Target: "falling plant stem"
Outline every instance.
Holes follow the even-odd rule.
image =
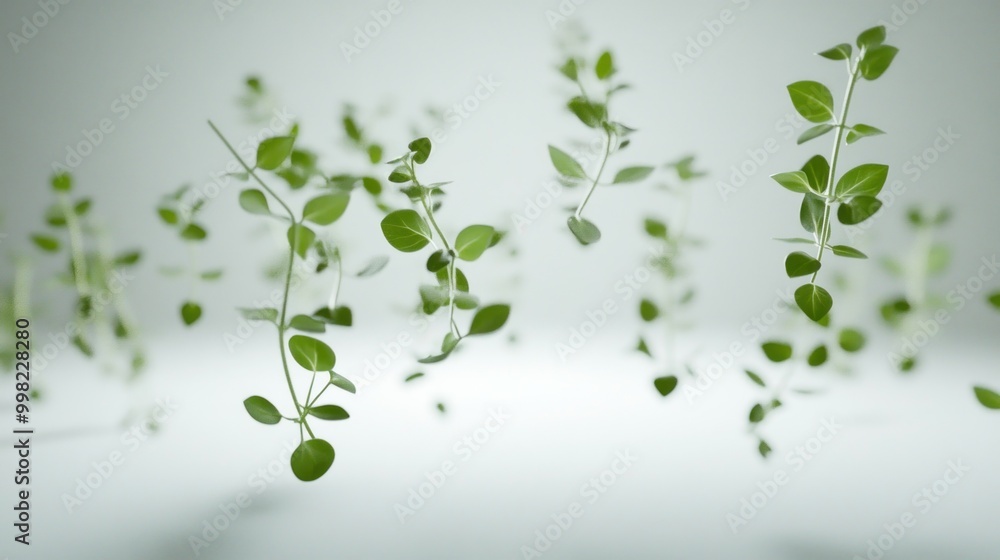
[[[61,192],[58,197],[60,206],[63,212],[69,234],[70,248],[74,279],[80,298],[89,297],[91,294],[84,250],[83,234],[81,226],[67,194]]]
[[[582,218],[582,212],[592,196],[598,185],[610,155],[612,140],[611,131],[605,130],[605,134],[604,151],[601,162],[596,175],[591,186],[575,212],[575,216],[578,220]]]
[[[335,250],[334,255],[336,263],[336,282],[332,301],[329,307],[334,308],[337,306],[343,278],[343,262],[339,250]]]
[[[428,195],[425,191],[424,187],[420,184],[416,176],[415,167],[412,162],[408,162],[407,165],[414,184],[421,189],[421,202],[430,223],[441,240],[443,246],[450,258],[448,267],[449,291],[449,327],[453,335],[460,339],[462,338],[455,321],[455,296],[457,292],[456,281],[456,266],[454,260],[457,257],[448,240],[439,226],[435,218],[432,206],[428,200]]]
[[[846,88],[845,97],[840,116],[835,126],[836,130],[827,183],[824,193],[824,212],[820,229],[819,247],[816,260],[821,262],[828,239],[831,233],[831,204],[835,187],[836,170],[840,153],[846,121],[859,72],[860,61],[864,54],[863,51],[858,58],[859,62],[849,69],[850,76]],[[819,269],[811,275],[810,283],[815,284]]]
[[[242,158],[212,122],[208,120],[208,124],[249,175],[284,208],[292,225],[291,229],[292,233],[290,241],[288,264],[285,274],[281,309],[277,327],[281,359],[285,377],[292,399],[301,422],[300,429],[301,436],[301,425],[308,431],[311,437],[315,437],[308,425],[306,418],[306,408],[299,403],[289,370],[285,340],[287,310],[291,283],[291,279],[294,266],[298,236],[297,222],[294,214],[290,208],[272,189],[265,184],[255,172]]]

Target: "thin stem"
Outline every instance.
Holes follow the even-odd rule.
[[[284,208],[292,224],[288,264],[285,275],[282,302],[279,320],[277,327],[281,359],[285,377],[292,399],[302,423],[309,432],[310,436],[314,437],[305,420],[305,410],[299,402],[291,377],[288,364],[285,339],[287,311],[292,273],[294,267],[298,235],[298,231],[296,218],[290,207],[261,180],[254,171],[242,158],[210,120],[208,124],[236,159],[248,173],[264,189]]]
[[[80,297],[89,297],[91,294],[84,250],[83,231],[67,194],[61,192],[58,197],[60,206],[63,212],[69,234],[70,250],[76,287]]]
[[[820,229],[819,246],[816,259],[821,262],[831,231],[830,221],[835,177],[844,131],[846,127],[846,120],[857,79],[860,65],[856,63],[853,68],[849,69],[850,75],[846,89],[845,97],[840,116],[836,125],[836,131],[827,184],[824,193],[824,212]],[[814,284],[819,271],[818,269],[811,277],[810,282]],[[863,51],[859,56],[858,61],[864,55]]]
[[[597,187],[610,155],[612,140],[611,132],[605,129],[605,146],[603,155],[600,166],[594,179],[583,200],[578,207],[574,215],[578,219],[582,218],[582,213],[584,209]]]
[[[307,406],[311,408],[319,399],[326,390],[328,388],[332,385],[332,384],[328,382],[320,391],[316,396],[316,397],[309,401]]]
[[[339,300],[339,296],[341,288],[343,276],[343,262],[339,250],[335,250],[334,255],[337,267],[336,282],[332,301],[330,307],[335,309]]]
[[[448,254],[450,258],[448,267],[449,293],[449,319],[450,323],[449,328],[453,335],[460,339],[462,338],[455,321],[455,296],[457,292],[456,277],[456,267],[454,259],[457,258],[447,238],[439,226],[435,218],[432,207],[429,202],[428,195],[423,187],[419,182],[416,175],[415,168],[412,162],[408,162],[407,166],[410,172],[414,185],[421,189],[421,203],[431,225],[441,240],[445,250]]]

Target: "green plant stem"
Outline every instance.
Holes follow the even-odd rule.
[[[859,72],[859,63],[855,63],[850,70],[850,76],[846,88],[846,92],[839,119],[835,126],[836,128],[835,140],[832,153],[828,178],[828,183],[824,192],[824,212],[820,230],[819,246],[816,259],[821,262],[827,242],[831,233],[831,227],[830,222],[831,218],[832,202],[835,186],[836,171],[848,113]],[[810,283],[815,284],[819,269],[811,275]],[[858,62],[863,55],[863,51],[859,56]]]
[[[581,202],[574,214],[577,219],[582,219],[582,213],[597,187],[610,155],[612,140],[611,131],[605,130],[605,146],[602,159],[596,175],[584,198]]]
[[[69,235],[69,247],[77,291],[80,297],[90,297],[91,293],[85,255],[83,245],[84,245],[82,228],[67,194],[61,192],[58,196],[59,203],[63,213]]]
[[[424,187],[420,184],[416,176],[415,168],[410,161],[407,165],[414,184],[421,189],[421,202],[430,223],[442,242],[444,248],[450,258],[448,267],[449,287],[449,328],[453,335],[460,339],[462,337],[455,321],[455,296],[457,292],[456,277],[456,269],[455,260],[457,256],[453,250],[447,238],[438,224],[435,218],[432,207],[428,200],[428,195],[425,191]]]
[[[288,215],[290,221],[292,234],[290,242],[288,264],[285,275],[281,310],[277,327],[281,359],[285,377],[292,399],[301,423],[313,438],[315,437],[308,425],[306,418],[306,409],[299,402],[289,370],[285,340],[287,311],[292,274],[294,266],[298,236],[297,222],[294,214],[289,206],[271,189],[263,182],[255,172],[242,158],[212,122],[208,121],[209,125],[231,153],[252,178],[281,205]]]

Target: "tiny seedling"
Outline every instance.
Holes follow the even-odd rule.
[[[689,156],[663,166],[676,173],[677,185],[664,182],[663,188],[671,197],[669,208],[674,210],[671,220],[659,215],[649,215],[642,221],[642,227],[653,244],[651,249],[655,258],[652,267],[662,275],[662,283],[653,283],[655,288],[645,291],[639,302],[638,313],[643,325],[663,325],[666,341],[667,373],[654,379],[654,388],[664,397],[670,394],[677,386],[677,372],[681,369],[680,348],[677,342],[679,332],[686,327],[689,320],[687,313],[696,295],[695,284],[685,261],[689,250],[699,245],[700,241],[690,236],[687,229],[695,179],[705,176],[705,172],[694,170],[694,156]],[[642,333],[639,338],[636,350],[652,358],[654,350],[647,341],[648,333]],[[692,366],[685,362],[682,368],[690,373]]]
[[[908,254],[901,258],[886,257],[882,262],[885,269],[902,288],[901,292],[883,301],[879,308],[880,315],[885,324],[898,333],[902,342],[898,352],[894,351],[889,355],[893,365],[903,372],[912,371],[917,365],[917,347],[909,341],[913,335],[921,330],[920,324],[946,306],[945,296],[931,291],[931,279],[946,272],[951,260],[951,252],[948,246],[936,240],[939,230],[948,223],[951,213],[946,209],[933,213],[912,207],[907,213],[907,221],[913,232],[914,240]]]
[[[60,277],[63,282],[75,290],[76,303],[73,321],[76,333],[70,341],[87,357],[98,357],[110,365],[122,355],[126,355],[131,378],[138,375],[145,364],[145,356],[124,295],[128,275],[122,274],[124,269],[135,266],[141,258],[141,251],[132,250],[116,254],[112,252],[107,234],[95,225],[91,215],[92,199],[83,197],[76,199],[72,197],[74,182],[71,174],[64,172],[54,175],[50,181],[57,201],[46,211],[45,220],[48,227],[46,232],[33,234],[30,238],[37,248],[46,253],[57,254],[65,251],[68,261],[67,272]]]
[[[156,209],[159,219],[168,227],[174,230],[187,247],[189,257],[187,266],[171,266],[162,268],[161,273],[170,276],[187,276],[189,283],[189,294],[179,307],[179,315],[185,326],[191,326],[199,320],[203,313],[203,307],[196,294],[199,283],[219,280],[223,274],[222,269],[200,269],[197,264],[198,246],[207,238],[207,231],[204,225],[196,220],[205,202],[204,197],[191,204],[185,203],[185,198],[190,191],[190,185],[184,185],[175,191],[164,196]]]
[[[287,417],[265,397],[251,396],[244,401],[244,406],[251,417],[261,423],[272,425],[285,420],[299,425],[300,443],[290,457],[293,474],[302,481],[313,481],[324,475],[331,467],[335,458],[334,448],[328,441],[316,437],[309,423],[310,419],[329,420],[345,420],[350,415],[339,405],[318,403],[328,388],[336,387],[354,394],[356,388],[348,379],[335,372],[336,356],[333,350],[320,339],[305,334],[294,334],[286,339],[289,331],[324,332],[326,324],[335,323],[331,318],[336,312],[325,307],[310,315],[289,316],[289,299],[297,260],[318,255],[319,267],[328,265],[330,252],[312,228],[331,225],[342,216],[350,199],[349,193],[340,192],[320,194],[308,200],[298,214],[260,177],[260,172],[267,171],[286,180],[292,189],[302,188],[314,174],[312,169],[303,169],[303,160],[293,161],[297,127],[288,135],[268,138],[258,145],[254,167],[249,166],[215,126],[209,122],[211,128],[244,169],[247,177],[252,179],[260,188],[247,188],[239,194],[239,205],[249,213],[280,221],[287,226],[287,260],[280,309],[270,308],[243,309],[246,319],[273,323],[276,327],[283,371],[294,409]],[[296,364],[312,375],[304,400],[299,397],[289,364],[289,355]],[[326,378],[322,387],[316,390],[316,379],[321,372]],[[276,202],[282,213],[272,213],[271,204]]]
[[[559,68],[559,72],[576,86],[579,92],[569,99],[566,106],[582,124],[601,135],[599,152],[590,149],[593,143],[588,143],[583,153],[572,154],[552,145],[548,146],[549,157],[563,184],[569,187],[586,185],[586,193],[567,222],[569,229],[583,246],[597,242],[602,237],[599,228],[584,217],[584,211],[599,185],[618,185],[643,181],[655,171],[652,166],[641,165],[625,167],[619,170],[611,181],[602,183],[608,162],[612,155],[628,147],[633,129],[611,119],[609,107],[614,95],[630,86],[615,80],[617,70],[613,56],[610,51],[603,51],[592,66],[584,57],[572,56]],[[595,97],[588,92],[591,70],[601,94]],[[596,161],[596,168],[588,172],[584,165]]]
[[[419,360],[425,364],[440,362],[447,358],[466,337],[489,334],[502,328],[509,317],[510,306],[506,304],[493,304],[481,306],[478,298],[471,293],[469,281],[458,265],[458,261],[473,262],[502,240],[504,234],[489,225],[471,225],[461,230],[453,239],[446,235],[438,224],[435,213],[441,207],[445,183],[423,184],[417,176],[418,165],[424,164],[430,156],[432,145],[428,138],[424,137],[409,142],[407,154],[387,163],[395,165],[388,178],[390,182],[402,185],[400,189],[410,200],[415,208],[397,210],[387,214],[381,222],[381,229],[385,238],[392,247],[403,253],[415,253],[430,245],[435,249],[426,260],[426,270],[435,276],[435,283],[418,286],[422,312],[430,316],[443,308],[447,308],[449,329],[442,342],[440,352]],[[468,329],[463,333],[456,319],[456,310],[476,310]]]
[[[827,59],[845,62],[848,76],[846,92],[838,116],[835,111],[833,95],[825,85],[814,81],[800,81],[786,86],[793,105],[802,117],[815,124],[798,138],[799,145],[834,131],[835,137],[830,160],[819,154],[809,159],[801,170],[779,173],[770,176],[781,186],[803,196],[800,212],[800,223],[813,239],[795,238],[781,241],[810,244],[816,246],[816,257],[799,250],[789,254],[785,261],[785,271],[790,278],[810,277],[809,282],[800,286],[795,292],[795,302],[812,321],[819,321],[829,313],[833,305],[833,298],[827,290],[816,283],[824,254],[828,250],[837,256],[851,258],[868,258],[861,251],[846,245],[830,245],[833,211],[843,225],[854,225],[864,222],[881,208],[882,202],[877,198],[887,178],[888,165],[869,163],[852,168],[837,179],[837,170],[842,146],[884,132],[870,125],[861,123],[849,125],[848,118],[855,87],[860,79],[871,81],[878,79],[889,67],[898,52],[897,48],[884,43],[886,31],[882,25],[864,31],[857,37],[857,54],[850,44],[844,43],[817,54]]]

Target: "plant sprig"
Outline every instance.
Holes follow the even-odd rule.
[[[618,83],[614,80],[617,70],[613,56],[610,51],[604,51],[592,66],[593,74],[602,93],[595,97],[592,93],[588,93],[587,72],[591,67],[584,57],[572,56],[558,69],[561,74],[574,83],[579,92],[568,100],[566,107],[587,127],[600,132],[602,136],[601,154],[596,156],[596,170],[588,172],[578,159],[566,151],[551,145],[548,146],[549,157],[562,182],[568,186],[587,185],[586,192],[567,222],[569,229],[582,245],[588,245],[600,241],[601,233],[598,227],[583,216],[584,210],[600,185],[632,183],[642,181],[651,175],[655,168],[645,165],[631,166],[620,169],[611,181],[602,183],[602,179],[611,156],[627,147],[630,143],[629,137],[635,130],[610,118],[609,106],[615,94],[629,87],[626,83]],[[593,158],[587,156],[585,164]]]
[[[396,165],[387,179],[393,183],[403,185],[400,190],[409,198],[415,208],[397,210],[387,214],[381,222],[381,229],[385,238],[391,246],[401,252],[410,253],[419,251],[430,245],[435,248],[426,261],[426,270],[435,275],[436,283],[420,285],[419,292],[423,314],[431,315],[446,307],[448,316],[448,331],[444,338],[439,352],[420,360],[424,364],[440,362],[449,357],[466,337],[492,333],[503,327],[509,317],[510,304],[494,304],[481,306],[478,298],[471,293],[468,279],[458,266],[458,261],[473,262],[502,240],[504,234],[489,225],[471,225],[461,230],[454,239],[449,238],[439,225],[434,212],[441,207],[445,183],[423,184],[417,176],[417,166],[426,163],[433,147],[428,138],[422,137],[409,142],[407,154],[387,163]],[[467,330],[463,333],[456,319],[456,310],[476,310]]]
[[[294,408],[293,415],[285,416],[266,398],[257,395],[247,398],[243,403],[250,416],[259,422],[271,425],[285,420],[299,425],[300,443],[290,458],[291,468],[296,477],[304,481],[317,480],[329,470],[335,460],[335,450],[328,441],[316,437],[309,423],[310,417],[322,420],[344,420],[350,416],[342,407],[332,404],[317,404],[327,389],[334,386],[351,393],[357,392],[354,384],[334,371],[337,356],[325,342],[311,336],[296,334],[285,340],[289,330],[324,332],[327,319],[322,314],[289,316],[289,299],[296,262],[315,251],[321,259],[328,258],[329,252],[306,222],[316,226],[327,226],[339,219],[346,209],[350,193],[321,194],[306,202],[299,217],[283,199],[261,179],[257,171],[269,171],[279,176],[293,154],[297,128],[293,128],[291,135],[268,138],[258,145],[255,165],[251,167],[243,160],[214,124],[210,120],[209,125],[261,190],[251,188],[240,192],[240,206],[248,212],[287,222],[288,255],[280,310],[271,308],[243,310],[245,317],[272,323],[276,326],[283,372]],[[301,367],[312,374],[308,391],[302,400],[297,393],[288,362],[288,355]],[[316,392],[316,377],[321,372],[328,374],[324,384]],[[284,214],[273,214],[268,200],[276,202]]]
[[[850,258],[868,258],[861,251],[846,245],[830,245],[834,206],[838,220],[845,225],[860,224],[881,209],[882,203],[876,198],[884,185],[888,172],[888,165],[870,163],[857,166],[836,179],[842,144],[852,144],[865,137],[883,134],[881,130],[866,124],[849,125],[847,120],[855,88],[859,79],[876,80],[887,70],[898,52],[896,47],[884,44],[886,28],[878,26],[862,32],[857,39],[858,52],[854,56],[852,46],[844,43],[819,53],[824,58],[845,62],[848,75],[846,91],[839,114],[835,112],[833,95],[825,85],[814,81],[798,81],[786,87],[793,105],[800,115],[816,125],[804,132],[797,141],[801,144],[835,130],[835,137],[830,160],[818,154],[808,160],[801,170],[774,174],[771,178],[788,190],[803,195],[799,221],[804,229],[813,235],[812,243],[816,248],[816,257],[800,251],[789,254],[785,261],[786,274],[791,278],[810,276],[809,282],[795,290],[795,302],[810,319],[818,322],[829,313],[833,305],[833,298],[827,290],[816,283],[824,254],[828,250],[838,256]],[[793,242],[810,240],[792,239]]]

